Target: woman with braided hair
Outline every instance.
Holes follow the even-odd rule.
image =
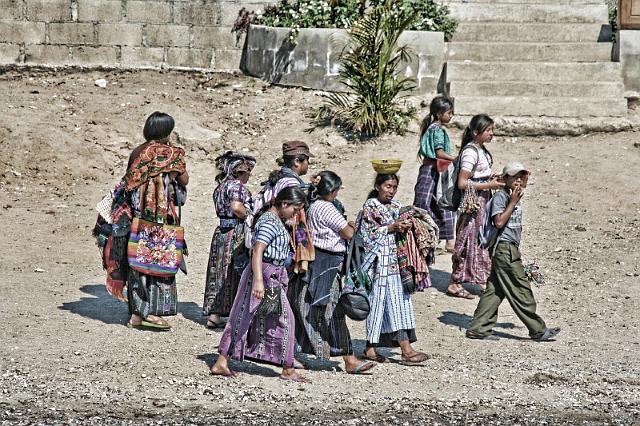
[[[255,157],[229,151],[215,159],[216,167],[220,172],[216,178],[218,184],[213,193],[213,197],[216,213],[220,221],[219,225],[215,230],[212,240],[207,269],[203,310],[204,315],[208,315],[207,328],[214,328],[219,327],[224,324],[220,317],[229,315],[235,296],[242,271],[246,267],[248,260],[248,251],[244,244],[244,235],[245,219],[251,207],[251,194],[246,186],[251,172],[256,163]]]

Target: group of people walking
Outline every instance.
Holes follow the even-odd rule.
[[[466,283],[480,285],[483,294],[466,337],[477,339],[492,338],[499,304],[506,297],[535,340],[551,340],[560,330],[549,328],[535,312],[536,305],[519,256],[522,215],[521,199],[530,173],[519,163],[509,163],[500,176],[492,173],[492,157],[486,146],[493,138],[494,121],[486,115],[474,116],[465,130],[459,155],[454,155],[445,127],[453,116],[453,103],[444,96],[433,99],[429,115],[423,122],[419,150],[421,165],[412,206],[403,206],[395,198],[400,180],[396,172],[379,172],[356,220],[349,222],[338,196],[343,181],[334,171],[324,170],[313,176],[308,184],[303,179],[313,155],[303,141],[286,141],[282,147],[281,167],[273,171],[258,194],[252,195],[246,185],[257,160],[250,155],[229,151],[215,159],[218,171],[212,200],[220,223],[213,234],[207,267],[203,309],[209,329],[224,328],[218,347],[219,355],[210,373],[230,377],[236,376],[228,360],[252,359],[281,366],[283,380],[306,382],[310,381],[295,369],[303,367],[294,357],[302,352],[324,360],[341,355],[347,373],[360,374],[389,359],[378,352],[377,347],[400,347],[403,365],[423,364],[429,357],[411,346],[417,339],[412,293],[430,286],[429,267],[439,240],[445,240],[444,250],[452,252],[453,272],[446,292],[450,297],[474,298],[461,284]],[[155,112],[147,119],[143,132],[146,142],[132,151],[125,176],[112,192],[108,208],[101,212],[94,232],[103,251],[103,264],[107,272],[107,291],[129,303],[130,328],[170,329],[163,317],[176,313],[175,276],[155,276],[128,266],[126,254],[131,223],[136,217],[162,224],[179,225],[188,182],[183,150],[169,143],[175,121],[166,114]],[[366,319],[366,345],[362,359],[355,356],[346,317],[340,303],[341,283],[345,268],[345,255],[354,237],[364,246],[362,269],[371,284],[368,293],[370,309]],[[458,186],[465,194],[473,189],[475,209],[464,209],[457,213],[438,206],[437,187],[442,168],[452,161],[459,162]],[[478,242],[479,227],[484,220],[484,206],[491,197],[495,197],[490,214],[499,234],[491,249],[483,249]]]

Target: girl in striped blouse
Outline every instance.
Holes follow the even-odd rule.
[[[299,187],[289,187],[281,190],[276,197],[274,203],[258,214],[254,225],[252,258],[250,263],[243,272],[236,297],[226,326],[220,341],[218,358],[211,368],[211,374],[232,377],[236,375],[228,366],[228,358],[241,360],[245,357],[283,366],[280,379],[301,382],[310,381],[294,370],[295,330],[295,319],[287,298],[288,277],[285,264],[291,255],[291,240],[284,223],[304,207],[307,195]]]

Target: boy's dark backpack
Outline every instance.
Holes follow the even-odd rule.
[[[364,254],[364,244],[362,238],[356,233],[349,243],[346,254],[344,266],[344,272],[340,284],[340,291],[341,291],[337,308],[341,310],[344,314],[353,320],[357,321],[361,321],[366,319],[370,311],[369,295],[371,286],[368,274],[363,271],[361,260]]]
[[[495,199],[497,193],[488,201],[487,201],[484,207],[484,218],[479,227],[478,236],[480,246],[484,249],[489,249],[493,247],[492,254],[494,254],[498,239],[504,228],[498,229],[493,222],[492,211]]]
[[[463,193],[458,187],[457,182],[460,169],[462,155],[465,150],[472,149],[478,154],[478,148],[470,142],[462,151],[454,161],[450,163],[448,169],[440,174],[437,184],[436,194],[436,198],[438,206],[446,210],[457,211],[461,202]],[[477,163],[472,170],[472,174],[475,170]]]

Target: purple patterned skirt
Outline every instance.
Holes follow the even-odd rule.
[[[295,325],[294,316],[286,296],[288,280],[286,269],[282,266],[277,266],[263,262],[263,274],[265,288],[280,288],[280,298],[282,305],[282,314],[278,316],[273,315],[259,316],[256,312],[261,300],[255,298],[252,294],[252,264],[247,265],[242,275],[235,300],[231,309],[230,315],[219,344],[219,353],[241,361],[245,358],[262,361],[286,367],[293,367],[295,343]]]
[[[484,206],[491,196],[491,191],[478,191],[479,210],[472,214],[461,214],[459,218],[456,231],[457,235],[452,260],[453,265],[452,269],[451,282],[460,283],[467,283],[477,285],[486,285],[491,269],[491,260],[488,250],[481,247],[479,243],[478,236],[479,228],[484,219]]]
[[[437,184],[439,176],[436,166],[423,164],[420,168],[418,178],[414,190],[415,193],[413,205],[427,211],[439,228],[439,236],[441,240],[450,240],[454,239],[455,219],[456,213],[443,209],[437,205],[436,192]]]

